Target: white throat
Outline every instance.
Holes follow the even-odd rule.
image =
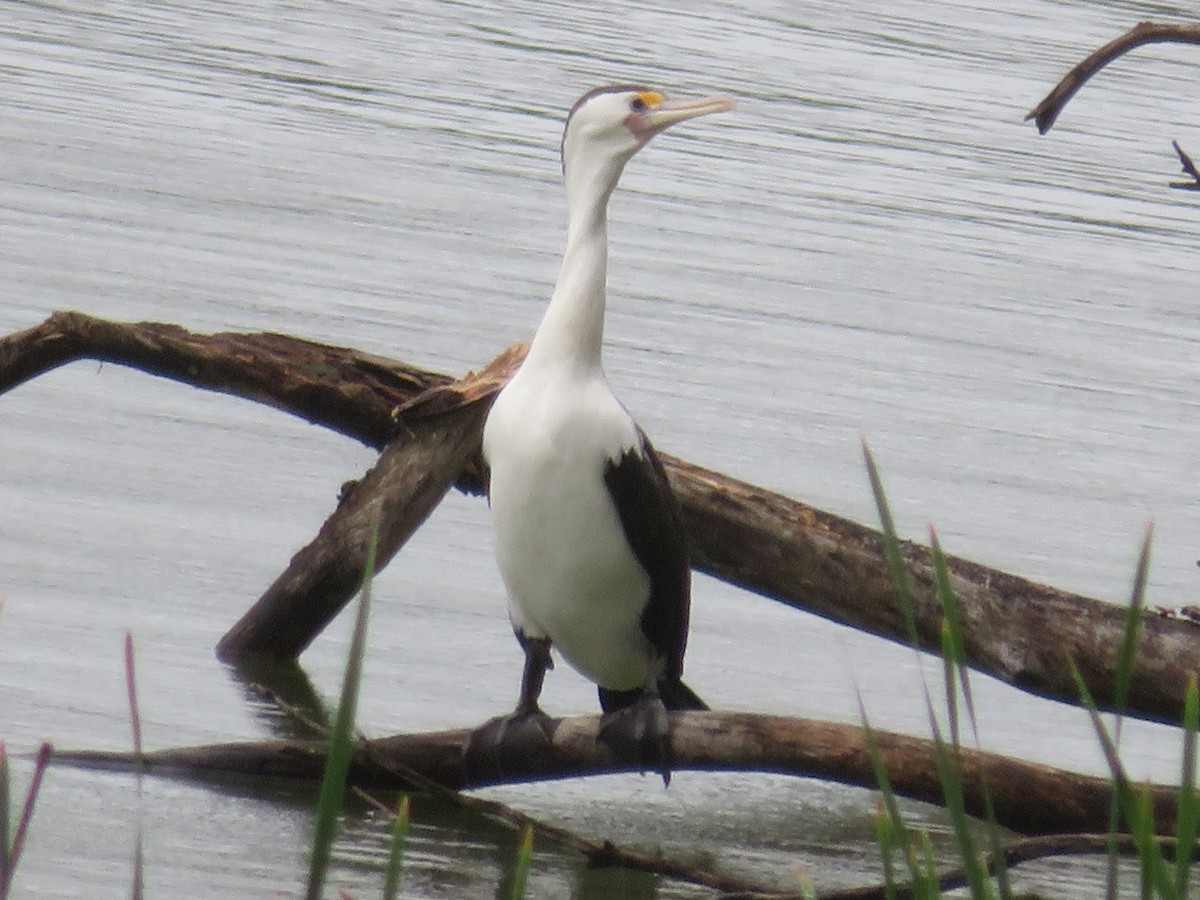
[[[566,185],[569,213],[566,248],[551,300],[535,335],[525,366],[562,365],[581,374],[600,373],[606,296],[607,246],[607,205],[627,160],[608,157],[592,159],[582,155],[569,160],[566,169]]]

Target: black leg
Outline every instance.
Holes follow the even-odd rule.
[[[525,660],[521,684],[520,696],[514,715],[524,716],[529,715],[544,715],[540,709],[538,702],[543,685],[546,671],[554,667],[550,653],[551,641],[547,638],[530,638],[517,631],[518,639],[525,653]]]
[[[532,764],[552,749],[553,722],[540,708],[538,703],[546,671],[554,666],[550,653],[551,643],[548,638],[531,638],[517,631],[517,637],[525,653],[519,700],[513,712],[490,720],[473,731],[463,749],[464,774],[468,782],[485,782],[494,778],[520,774],[519,766],[523,763]]]

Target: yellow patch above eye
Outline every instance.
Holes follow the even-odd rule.
[[[638,99],[642,101],[648,108],[654,109],[661,105],[664,99],[663,95],[655,91],[644,91],[637,95]]]

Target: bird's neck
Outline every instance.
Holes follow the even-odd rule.
[[[550,303],[535,335],[526,364],[566,366],[581,375],[600,374],[606,295],[607,247],[607,203],[621,173],[618,168],[614,171],[568,171],[567,186],[569,217],[566,247],[561,268]]]

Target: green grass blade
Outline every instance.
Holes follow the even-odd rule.
[[[514,867],[513,879],[510,900],[523,900],[526,893],[528,878],[532,862],[533,850],[533,827],[527,824],[522,829]]]
[[[1152,523],[1147,526],[1139,555],[1121,642],[1118,653],[1114,694],[1114,710],[1116,714],[1114,733],[1114,743],[1119,746],[1123,711],[1127,702],[1132,680],[1135,656],[1144,607],[1145,592],[1149,569],[1154,527]]]
[[[1181,783],[1177,802],[1176,821],[1176,839],[1175,881],[1181,900],[1187,900],[1189,893],[1190,870],[1200,813],[1200,806],[1197,802],[1196,787],[1197,733],[1200,726],[1200,697],[1198,693],[1197,676],[1193,673],[1190,678],[1185,696],[1183,761]]]
[[[797,873],[797,879],[800,895],[803,900],[818,900],[814,884],[810,873],[805,869]]]
[[[897,886],[894,860],[894,856],[897,846],[893,822],[883,802],[878,801],[875,819],[877,845],[880,850],[884,871],[884,888],[885,900],[896,900],[897,894]]]
[[[1139,853],[1142,871],[1143,891],[1147,886],[1155,889],[1162,900],[1178,900],[1178,893],[1169,868],[1156,841],[1154,830],[1153,802],[1149,786],[1144,784],[1141,789],[1132,792],[1133,812],[1131,827]],[[1153,848],[1155,852],[1148,852],[1142,848]]]
[[[963,871],[973,900],[988,900],[995,896],[990,877],[970,831],[968,817],[965,810],[965,799],[957,753],[939,740],[935,746],[935,762],[943,790],[943,795],[951,821],[963,866]]]
[[[990,880],[979,856],[970,833],[957,748],[949,748],[944,739],[936,717],[932,698],[926,689],[925,698],[934,746],[934,761],[942,788],[945,807],[950,818],[962,861],[964,874],[971,889],[971,895],[974,900],[986,900],[993,896]]]
[[[1140,797],[1133,789],[1121,762],[1117,748],[1102,719],[1086,684],[1073,660],[1068,658],[1069,669],[1079,691],[1082,702],[1090,717],[1112,776],[1122,812],[1132,834],[1143,868],[1147,872],[1161,900],[1179,900],[1175,885],[1154,834],[1153,813],[1148,798]]]
[[[1014,896],[1009,878],[1004,850],[1004,843],[1000,828],[997,823],[988,782],[984,776],[981,786],[986,819],[988,826],[988,834],[989,848],[993,863],[993,876],[1001,899],[1006,900]]]
[[[1123,713],[1131,686],[1134,663],[1143,612],[1146,581],[1148,576],[1153,529],[1152,524],[1147,527],[1135,572],[1129,605],[1127,609],[1121,642],[1118,648],[1115,672],[1114,701],[1114,745],[1119,747],[1122,733]],[[1121,803],[1115,789],[1109,816],[1109,838],[1107,854],[1106,900],[1116,900],[1119,892],[1118,874],[1119,856],[1116,843],[1116,835],[1121,821]]]
[[[913,594],[909,572],[904,560],[901,543],[898,536],[878,468],[865,438],[862,442],[864,458],[883,533],[885,557],[896,588],[902,609],[909,638],[913,647],[919,647],[919,641],[914,612]]]
[[[960,745],[958,706],[954,683],[955,679],[976,747],[981,744],[966,658],[960,605],[954,592],[947,560],[935,529],[931,527],[929,532],[934,583],[943,612],[943,628],[942,645],[947,697],[949,709],[952,743],[957,749]],[[988,829],[989,847],[994,861],[995,881],[1000,897],[1007,898],[1012,896],[1003,847],[1003,837],[997,824],[986,772],[982,772],[980,787]]]
[[[1120,854],[1118,846],[1118,834],[1120,830],[1121,810],[1121,803],[1119,794],[1114,784],[1110,805],[1106,854],[1106,877],[1105,900],[1118,900],[1119,892],[1119,870]]]
[[[924,875],[920,885],[920,892],[914,891],[914,896],[919,896],[931,900],[935,900],[941,896],[940,883],[934,850],[928,831],[921,832],[923,854],[922,859]]]
[[[954,675],[961,693],[966,713],[978,745],[979,741],[977,723],[966,665],[966,658],[960,605],[954,591],[946,558],[935,530],[931,527],[929,533],[935,587],[943,613],[943,658],[952,664],[946,667]],[[952,686],[947,687],[947,698],[950,705],[952,742],[959,747],[959,738],[957,712],[957,699]]]
[[[306,893],[307,900],[319,900],[329,865],[353,749],[355,715],[365,653],[366,636],[372,581],[374,577],[379,526],[379,512],[377,508],[373,519],[362,588],[353,629],[334,728],[331,734],[325,770],[318,801],[313,847]]]
[[[410,795],[406,794],[400,800],[393,824],[386,875],[384,891],[385,900],[395,900],[398,891],[402,869],[403,858],[410,822],[410,814],[411,800]]]
[[[857,693],[858,703],[869,757],[885,811],[889,842],[884,860],[885,872],[893,872],[889,879],[894,882],[894,873],[892,863],[892,851],[899,849],[908,867],[914,895],[924,882],[924,875],[919,865],[914,843],[901,815],[896,795],[892,787],[879,745],[867,716],[861,694]],[[886,849],[881,845],[881,855]]]
[[[930,691],[926,683],[925,695],[943,793],[962,857],[964,872],[974,898],[994,898],[995,890],[971,834],[957,752],[962,742],[958,698],[960,692],[978,744],[978,728],[965,662],[965,646],[958,602],[955,596],[946,559],[937,540],[936,531],[930,529],[934,582],[943,613],[941,644],[946,703],[953,750],[948,749],[941,732]],[[913,647],[919,648],[912,583],[878,468],[868,445],[863,441],[863,454],[884,537],[885,555]],[[913,896],[940,897],[936,866],[926,834],[925,868],[920,865],[906,831],[900,831],[900,837],[911,872]],[[859,703],[875,773],[890,817],[903,827],[874,737],[869,727],[860,696]],[[991,828],[992,851],[1001,850],[1001,841],[985,780],[983,790]],[[995,854],[999,861],[998,877],[1003,897],[1010,894],[1001,852]],[[893,879],[886,861],[890,856],[885,856],[885,876]],[[876,823],[881,835],[886,823]],[[891,850],[881,842],[881,853]]]
[[[948,621],[943,620],[941,631],[941,642],[944,686],[951,740],[951,744],[956,748],[961,746],[960,739],[958,711],[957,667],[953,655],[954,650]]]
[[[935,586],[943,609],[941,636],[943,669],[946,687],[946,699],[953,746],[947,746],[938,721],[932,696],[926,687],[925,698],[932,737],[934,742],[934,757],[946,810],[949,815],[962,862],[964,874],[974,900],[987,900],[994,896],[990,879],[979,855],[969,828],[960,766],[956,684],[962,656],[956,643],[957,608],[944,558],[936,541],[936,533],[931,529],[931,544],[933,549]]]

